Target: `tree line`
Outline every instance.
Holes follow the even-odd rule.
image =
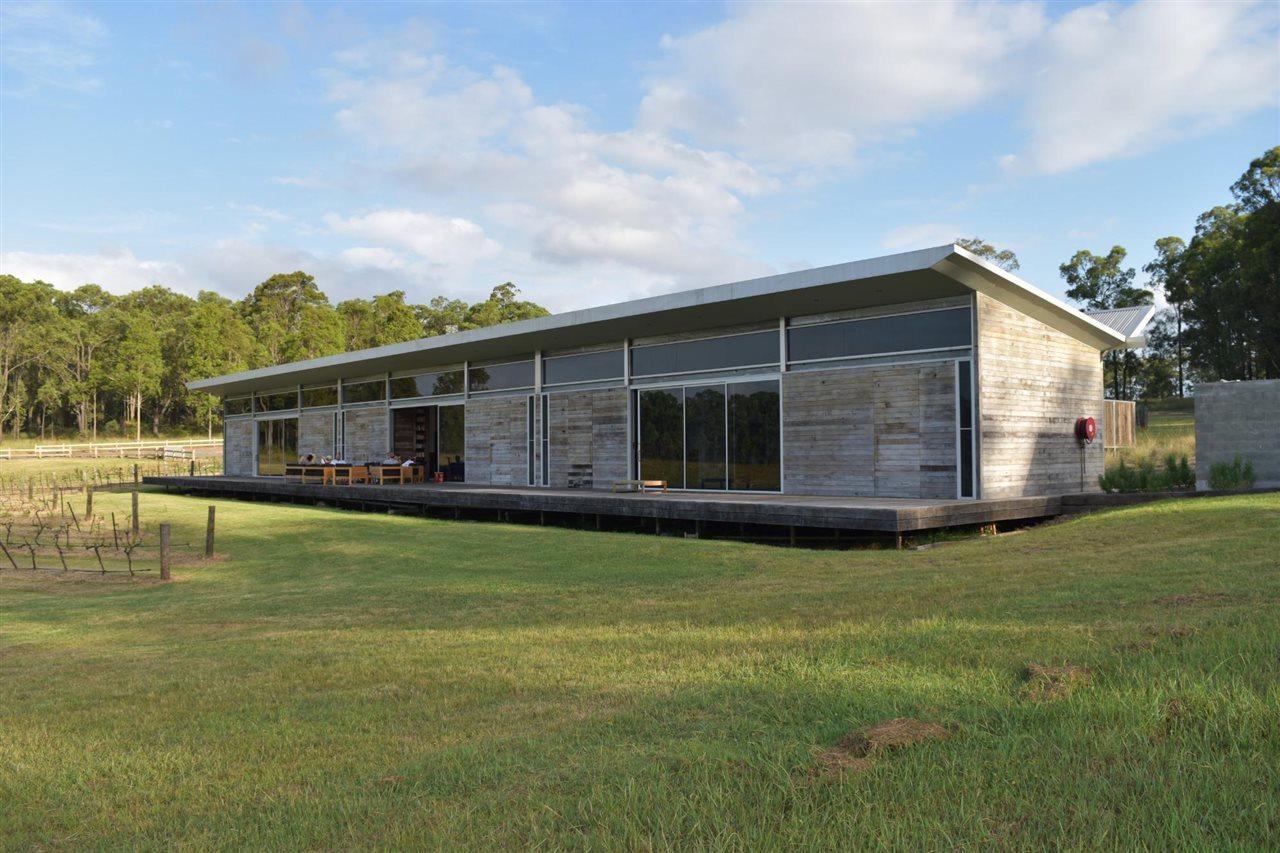
[[[88,437],[153,434],[215,429],[220,419],[218,398],[186,389],[189,380],[546,315],[547,309],[519,298],[519,289],[509,281],[494,288],[487,299],[474,303],[439,296],[424,304],[409,304],[402,291],[332,304],[312,276],[300,271],[270,276],[239,302],[205,290],[193,298],[156,284],[118,297],[91,283],[67,292],[42,281],[24,282],[11,275],[0,275],[0,439],[17,434],[46,438],[73,435]]]
[[[1155,240],[1155,258],[1142,268],[1146,281],[1138,282],[1138,270],[1126,264],[1127,250],[1118,244],[1102,255],[1081,249],[1059,267],[1069,298],[1087,311],[1150,304],[1158,292],[1169,306],[1158,312],[1147,329],[1145,349],[1112,351],[1105,356],[1106,394],[1116,399],[1155,399],[1185,395],[1194,382],[1280,378],[1280,149],[1278,145],[1255,159],[1229,190],[1233,200],[1200,214],[1189,242],[1176,235]],[[957,242],[1005,269],[1016,270],[1019,262],[1012,252],[998,249],[977,237]]]

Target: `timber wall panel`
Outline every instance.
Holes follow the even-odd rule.
[[[784,471],[786,492],[795,494],[954,498],[956,493],[956,465],[954,361],[870,368],[791,372],[782,377],[784,432]]]
[[[981,498],[996,498],[1099,491],[1098,478],[1104,468],[1103,369],[1099,351],[981,293],[977,297],[978,314]],[[1076,418],[1090,416],[1098,420],[1100,439],[1082,449],[1073,436]]]
[[[609,489],[614,481],[626,479],[627,469],[627,389],[617,388],[549,394],[549,486],[561,488],[573,486]]]
[[[230,476],[251,476],[255,474],[254,448],[256,423],[253,419],[231,419],[224,422],[225,473]]]
[[[465,482],[488,485],[528,485],[527,458],[527,395],[494,397],[472,397],[466,403],[465,424]]]

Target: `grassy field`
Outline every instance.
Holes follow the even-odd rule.
[[[1262,495],[1177,501],[1083,517],[1021,533],[914,551],[815,552],[730,543],[358,514],[310,508],[219,501],[219,560],[186,562],[169,583],[0,570],[0,847],[344,848],[348,847],[525,848],[1034,847],[1259,848],[1274,844],[1280,825],[1280,496]],[[902,716],[936,725],[945,737],[901,749],[834,750],[849,732]],[[198,541],[208,501],[144,494],[143,519],[171,521],[176,542]],[[1029,664],[1082,667],[1072,690],[1024,680]],[[101,494],[99,511],[125,511],[127,496]]]

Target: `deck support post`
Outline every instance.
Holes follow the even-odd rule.
[[[789,546],[795,548],[797,539],[796,533],[796,529],[795,525],[789,525]]]
[[[904,538],[902,532],[895,533],[895,546],[897,550],[902,550],[904,546]]]

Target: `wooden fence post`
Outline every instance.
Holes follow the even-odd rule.
[[[135,463],[133,466],[133,481],[136,486],[139,482],[139,466]]]
[[[160,576],[162,580],[170,580],[170,526],[167,522],[160,525]]]
[[[33,479],[30,477],[28,477],[27,484],[27,496],[29,501],[33,500],[34,496],[34,490]]]
[[[213,505],[209,505],[208,512],[205,545],[205,557],[213,557],[214,551],[215,523],[215,513],[216,507]]]
[[[136,488],[131,492],[132,510],[132,531],[135,536],[139,534],[140,529],[139,522],[139,494]]]
[[[93,515],[93,487],[90,485],[86,485],[86,504],[85,515],[86,519],[92,519]]]
[[[195,475],[195,462],[193,457],[189,464],[189,476],[194,477]]]

